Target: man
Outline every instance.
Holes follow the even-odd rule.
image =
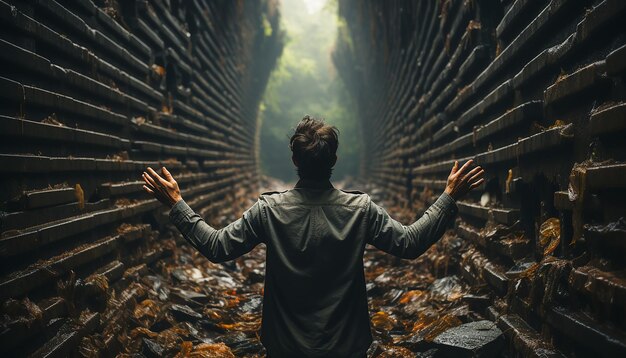
[[[170,219],[189,242],[213,263],[234,259],[250,251],[259,243],[266,243],[267,250],[261,338],[269,357],[363,357],[372,341],[363,268],[363,256],[366,243],[398,257],[415,259],[440,238],[457,212],[455,201],[483,182],[483,170],[478,166],[470,170],[471,160],[459,168],[456,161],[447,180],[446,189],[416,222],[406,226],[390,217],[386,210],[374,203],[368,194],[357,191],[336,190],[329,180],[337,159],[338,129],[306,115],[296,129],[290,141],[293,162],[297,168],[299,180],[292,190],[263,193],[255,204],[243,213],[242,217],[218,231],[209,225],[183,201],[176,181],[166,169],[162,168],[163,178],[150,168],[143,175],[146,191],[171,208]]]

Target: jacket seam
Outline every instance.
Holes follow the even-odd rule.
[[[340,206],[345,207],[358,208],[365,209],[367,205],[351,205],[347,204],[327,203],[268,203],[268,206],[272,207],[277,206],[300,206],[304,205],[311,206]]]

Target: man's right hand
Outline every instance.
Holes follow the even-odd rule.
[[[458,166],[458,161],[456,161],[448,177],[445,192],[450,195],[453,199],[457,200],[464,196],[471,190],[481,185],[484,181],[483,175],[485,170],[478,166],[469,171],[469,169],[474,160],[470,159],[459,169]]]
[[[179,187],[177,183],[168,170],[163,166],[161,170],[163,177],[162,177],[155,171],[152,168],[148,167],[147,172],[143,172],[142,177],[145,183],[142,188],[157,199],[162,203],[170,208],[180,200],[182,199]]]

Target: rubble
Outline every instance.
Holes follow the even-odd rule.
[[[436,337],[434,341],[438,346],[439,352],[442,356],[455,357],[496,357],[500,356],[504,343],[502,332],[493,322],[486,320],[467,323],[447,330]]]

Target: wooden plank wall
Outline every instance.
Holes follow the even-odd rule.
[[[366,153],[362,173],[384,192],[388,204],[419,214],[445,187],[445,180],[455,160],[463,162],[471,158],[486,169],[487,184],[459,203],[460,214],[454,232],[464,240],[464,249],[450,255],[460,256],[456,269],[471,285],[486,287],[490,303],[484,314],[497,322],[509,338],[510,349],[515,355],[622,356],[626,353],[626,221],[626,149],[626,86],[626,36],[623,25],[626,1],[520,0],[373,1],[339,0],[340,15],[344,19],[333,56],[340,73],[356,97],[365,134]]]
[[[5,315],[22,314],[25,320],[5,320],[0,335],[0,355],[51,354],[65,356],[74,351],[81,337],[108,329],[125,329],[123,311],[143,292],[132,283],[146,273],[146,268],[173,253],[171,236],[158,233],[168,218],[162,206],[142,192],[141,172],[148,166],[156,169],[165,164],[181,184],[186,201],[204,215],[219,214],[233,220],[243,208],[237,206],[235,198],[250,197],[258,188],[256,145],[257,107],[270,72],[283,48],[280,28],[276,1],[142,0],[121,1],[87,0],[0,1],[0,230],[0,300]],[[108,332],[103,352],[115,353],[117,332]],[[120,310],[102,310],[103,301],[113,294]],[[64,292],[64,284],[73,280],[75,292]]]

